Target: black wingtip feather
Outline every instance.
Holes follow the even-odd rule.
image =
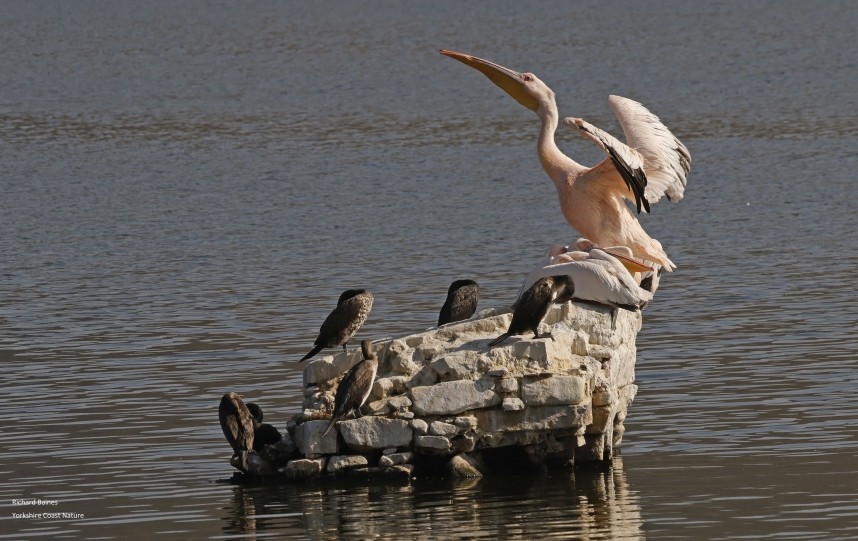
[[[628,166],[617,154],[611,146],[606,147],[613,164],[622,177],[629,190],[633,193],[638,214],[640,214],[642,207],[649,213],[650,211],[649,203],[645,197],[645,191],[647,184],[647,180],[644,171],[640,168],[632,170]]]

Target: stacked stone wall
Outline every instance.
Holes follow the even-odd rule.
[[[516,450],[524,466],[541,467],[546,465],[609,460],[622,439],[623,423],[638,388],[634,385],[635,340],[642,323],[640,313],[620,310],[614,322],[608,309],[573,303],[555,306],[545,318],[542,329],[551,331],[552,338],[512,337],[492,349],[486,344],[506,330],[512,314],[488,309],[474,319],[399,338],[375,342],[380,370],[361,417],[342,421],[326,436],[322,436],[331,414],[336,388],[346,371],[361,360],[359,349],[311,361],[303,372],[304,394],[303,410],[289,422],[284,441],[262,452],[256,474],[278,472],[292,479],[343,473],[394,473],[409,476],[423,464],[442,467],[453,476],[481,475],[489,470],[489,455],[499,450]]]

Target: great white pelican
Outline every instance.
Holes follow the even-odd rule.
[[[682,199],[691,163],[690,151],[651,112],[638,102],[614,94],[607,99],[622,126],[627,145],[597,127],[579,118],[564,118],[565,125],[577,130],[604,150],[609,156],[593,167],[582,166],[561,152],[555,142],[554,135],[560,120],[554,92],[532,73],[520,73],[481,58],[449,50],[440,50],[441,54],[451,57],[481,72],[521,104],[535,112],[542,121],[537,147],[540,163],[555,185],[563,215],[574,229],[600,246],[628,246],[635,256],[658,264],[669,271],[676,267],[668,257],[660,243],[647,234],[625,200],[632,201],[639,213],[665,196],[668,200],[676,202]]]

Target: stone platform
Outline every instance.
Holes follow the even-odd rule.
[[[490,350],[486,344],[506,330],[512,314],[498,310],[484,310],[477,318],[374,344],[379,361],[378,376],[361,417],[342,421],[326,437],[322,437],[332,410],[335,390],[344,373],[362,358],[359,349],[312,361],[304,368],[304,410],[289,421],[282,441],[253,458],[248,475],[281,475],[292,480],[329,474],[389,474],[409,477],[416,471],[460,477],[477,476],[493,471],[567,466],[577,462],[608,461],[623,438],[623,421],[638,389],[634,382],[637,333],[641,326],[641,314],[620,310],[613,327],[609,309],[576,303],[553,306],[540,329],[551,331],[553,338],[512,337]]]

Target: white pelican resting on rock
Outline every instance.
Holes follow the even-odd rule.
[[[557,189],[561,209],[568,222],[580,233],[602,246],[628,246],[635,256],[658,264],[670,271],[675,268],[659,242],[646,233],[625,200],[634,202],[639,214],[642,208],[649,212],[650,205],[665,196],[674,203],[682,199],[691,163],[690,152],[661,122],[640,103],[618,96],[610,96],[608,100],[622,127],[628,144],[623,143],[596,127],[578,118],[565,118],[566,125],[578,130],[606,151],[608,157],[590,169],[574,161],[559,150],[554,139],[559,117],[554,92],[532,73],[520,73],[477,57],[449,50],[440,50],[441,54],[451,57],[481,72],[520,103],[535,112],[542,121],[537,147],[540,162]]]
[[[589,239],[579,238],[575,245],[578,250],[590,253],[591,257],[605,258],[599,254],[603,251],[606,252],[618,260],[626,270],[628,270],[642,289],[654,295],[658,287],[661,273],[664,268],[657,266],[655,268],[646,266],[639,261],[635,259],[630,249],[625,246],[617,246],[601,248],[592,243]],[[564,257],[561,253],[554,262],[563,262]],[[645,306],[641,304],[641,309]]]
[[[641,288],[618,258],[606,251],[585,243],[581,239],[576,246],[585,249],[563,253],[552,258],[550,264],[534,268],[527,277],[519,292],[519,296],[538,280],[546,276],[569,275],[574,283],[574,299],[612,307],[612,323],[615,319],[617,308],[635,311],[643,307],[652,300],[652,293]]]

